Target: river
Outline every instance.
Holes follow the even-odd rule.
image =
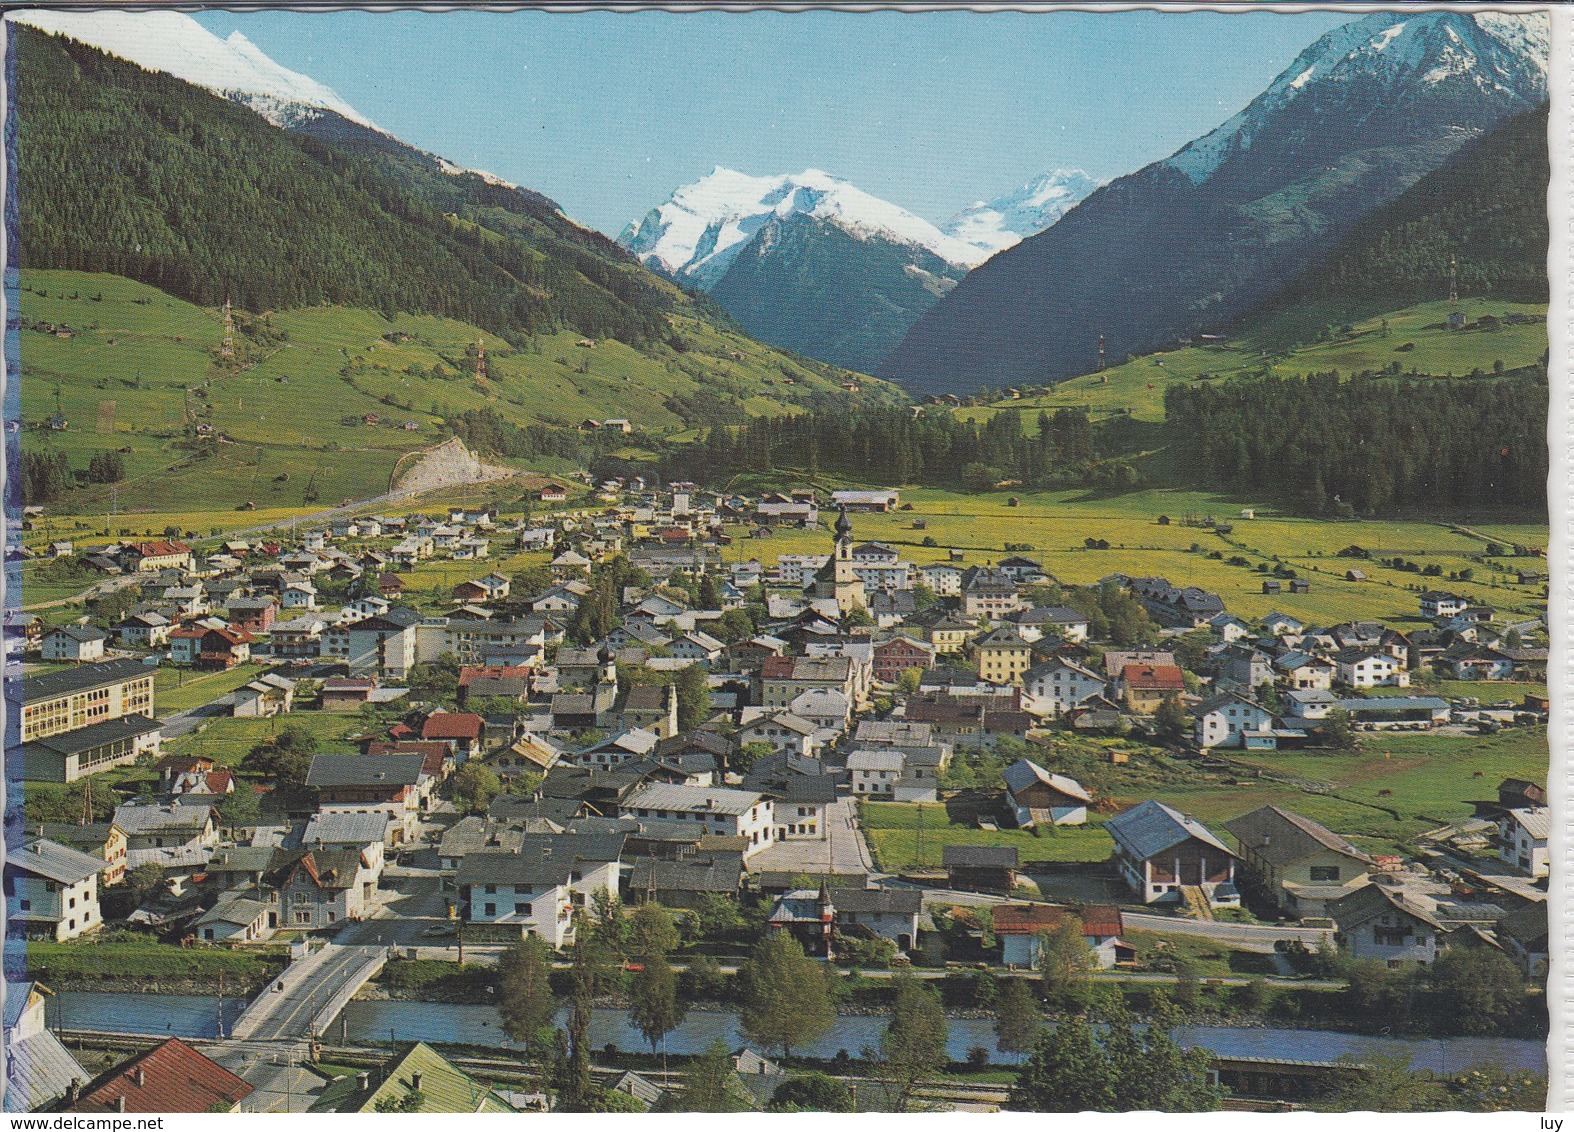
[[[1180,1045],[1205,1047],[1222,1056],[1331,1061],[1344,1055],[1409,1054],[1414,1068],[1453,1072],[1475,1065],[1492,1065],[1507,1069],[1547,1070],[1545,1045],[1530,1040],[1503,1038],[1390,1038],[1328,1031],[1246,1027],[1182,1026],[1171,1031]],[[517,1048],[501,1031],[495,1010],[489,1006],[401,1001],[358,1001],[350,1003],[324,1036],[329,1041],[413,1040]],[[62,991],[49,1004],[49,1022],[55,1027],[203,1038],[217,1036],[219,1005],[217,997]],[[674,1054],[698,1053],[719,1036],[731,1049],[745,1044],[735,1012],[697,1008],[667,1038],[667,1051]],[[852,1056],[877,1043],[886,1023],[883,1017],[841,1015],[828,1037],[794,1052],[828,1059],[844,1049]],[[591,1045],[646,1053],[650,1048],[622,1011],[599,1007],[591,1013]],[[992,1023],[986,1019],[949,1019],[948,1053],[962,1061],[973,1047],[986,1048],[993,1062],[1008,1063],[1016,1059],[995,1050]],[[245,1004],[234,999],[224,1000],[226,1033]],[[558,1025],[566,1025],[566,1010],[559,1015]]]

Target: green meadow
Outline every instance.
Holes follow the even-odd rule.
[[[1107,769],[1109,798],[1121,809],[1155,798],[1206,823],[1217,835],[1230,839],[1221,824],[1264,805],[1278,805],[1318,821],[1370,852],[1389,853],[1401,850],[1418,834],[1473,815],[1472,800],[1496,798],[1496,784],[1509,776],[1544,783],[1550,767],[1545,727],[1515,729],[1490,736],[1364,734],[1360,751],[1223,752],[1239,768],[1217,773],[1136,754],[1128,765]],[[1107,815],[1092,813],[1088,825],[1035,834],[1010,828],[991,831],[978,828],[972,808],[942,804],[865,803],[865,834],[885,870],[939,865],[944,844],[1016,846],[1022,861],[1106,861],[1114,846],[1103,826]],[[922,853],[918,850],[920,810],[923,822]]]
[[[919,564],[947,560],[951,549],[961,550],[963,565],[982,565],[1006,557],[1005,544],[1033,546],[1030,555],[1063,583],[1087,585],[1114,571],[1134,576],[1155,574],[1220,593],[1228,610],[1249,618],[1280,611],[1312,623],[1367,618],[1395,624],[1418,623],[1417,593],[1444,584],[1509,613],[1529,615],[1544,603],[1542,584],[1518,585],[1512,567],[1544,568],[1544,560],[1497,558],[1498,570],[1485,560],[1486,541],[1444,523],[1324,520],[1295,517],[1264,506],[1203,493],[1156,488],[1103,499],[1083,491],[960,493],[918,488],[901,493],[913,510],[853,515],[855,538],[886,542]],[[766,539],[749,538],[747,528],[737,527],[727,561],[757,558],[769,565],[785,553],[826,553],[827,532],[780,529]],[[1440,579],[1389,568],[1376,561],[1339,558],[1336,552],[1353,544],[1384,555],[1442,569]],[[1263,571],[1283,564],[1312,582],[1309,594],[1262,594]],[[1545,545],[1547,527],[1524,524],[1516,528],[1531,545]],[[1188,516],[1232,523],[1231,534],[1184,524]],[[1472,570],[1471,582],[1447,582],[1448,573]],[[1109,550],[1087,550],[1088,538],[1109,542]],[[1365,572],[1367,581],[1345,580],[1352,567]],[[1246,565],[1229,565],[1230,558],[1245,559]]]
[[[1489,375],[1500,360],[1507,369],[1533,364],[1548,351],[1545,321],[1481,330],[1449,331],[1445,322],[1451,305],[1435,301],[1354,323],[1348,335],[1287,349],[1267,337],[1248,334],[1221,343],[1183,347],[1124,360],[1100,373],[1090,373],[1059,383],[1047,394],[957,410],[964,418],[979,420],[999,412],[1023,412],[1025,429],[1036,432],[1038,411],[1082,407],[1095,417],[1126,411],[1139,420],[1162,421],[1164,390],[1172,384],[1199,380],[1265,376],[1291,376],[1336,370],[1345,375],[1367,369],[1379,370],[1397,361],[1405,372],[1463,379],[1478,369]],[[1546,306],[1466,298],[1459,306],[1472,322],[1483,315],[1526,314],[1545,320]]]

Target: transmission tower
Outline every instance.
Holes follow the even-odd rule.
[[[233,365],[235,359],[234,336],[234,322],[231,303],[227,296],[223,308],[223,335],[221,343],[221,359],[227,364]]]

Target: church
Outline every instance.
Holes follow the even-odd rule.
[[[830,560],[817,571],[809,588],[812,597],[834,599],[843,618],[854,611],[866,608],[864,583],[854,571],[852,527],[844,505],[834,526],[834,552]]]

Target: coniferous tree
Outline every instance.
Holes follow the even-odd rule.
[[[540,1052],[541,1034],[551,1025],[557,1009],[557,1002],[550,983],[551,961],[545,942],[533,934],[512,947],[500,958],[497,976],[498,1009],[504,1031],[513,1040],[525,1043],[528,1054]]]
[[[994,1005],[996,1048],[1005,1053],[1025,1053],[1032,1049],[1042,1025],[1038,1002],[1028,980],[1023,978],[1003,979]]]
[[[739,1020],[746,1036],[789,1057],[793,1048],[822,1036],[834,1025],[835,1015],[825,970],[819,963],[805,955],[801,945],[786,932],[773,932],[758,943],[741,973],[746,996]]]
[[[916,1088],[924,1078],[942,1070],[947,1063],[948,1024],[939,996],[905,971],[896,976],[890,1019],[879,1046],[882,1066],[894,1084],[896,1112],[905,1112],[912,1102]]]

